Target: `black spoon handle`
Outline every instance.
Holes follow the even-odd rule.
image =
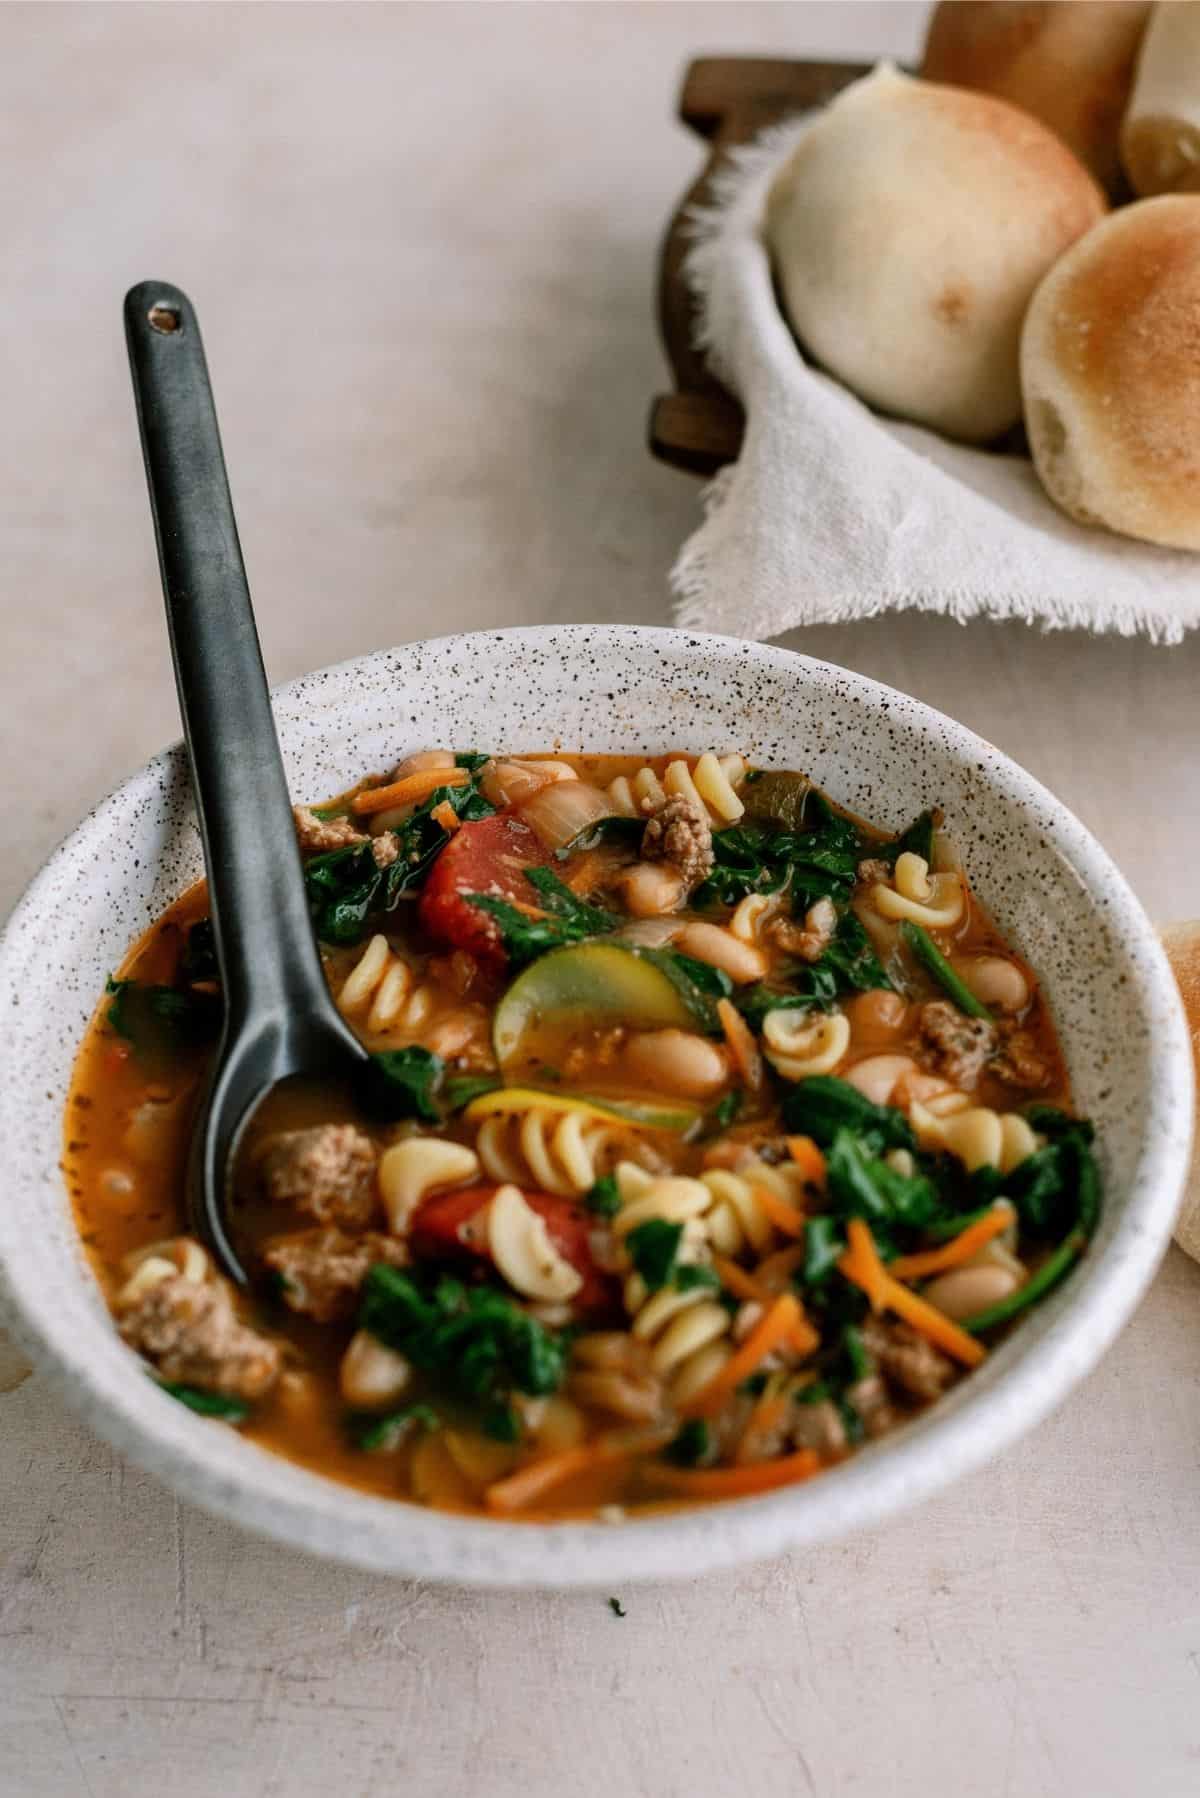
[[[248,1012],[274,1014],[329,1003],[306,905],[301,866],[198,323],[188,296],[167,282],[143,282],[125,296],[125,326],[164,590],[176,680],[208,873],[212,918],[232,1033]]]

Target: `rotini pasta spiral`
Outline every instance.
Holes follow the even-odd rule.
[[[532,1092],[524,1101],[516,1092],[502,1094],[489,1106],[491,1096],[471,1107],[467,1115],[481,1118],[475,1146],[480,1162],[490,1178],[570,1198],[582,1194],[622,1159],[656,1165],[657,1157],[650,1146],[640,1141],[635,1131],[620,1120],[584,1106],[556,1106],[551,1099]]]
[[[920,1146],[928,1150],[943,1150],[955,1156],[971,1173],[986,1165],[994,1166],[1003,1174],[1009,1173],[1037,1150],[1042,1141],[1025,1118],[1014,1112],[1001,1114],[984,1107],[960,1108],[948,1114],[937,1115],[930,1107],[915,1101],[910,1108],[909,1115]]]
[[[703,753],[692,770],[682,758],[670,763],[661,779],[647,765],[631,776],[618,776],[606,789],[616,811],[624,816],[639,817],[658,810],[673,796],[690,799],[718,826],[732,823],[742,816],[745,807],[733,788],[746,772],[746,763],[740,755],[729,755],[719,758],[710,751]]]
[[[631,1335],[649,1346],[650,1368],[663,1381],[675,1405],[689,1403],[720,1371],[731,1354],[729,1339],[732,1323],[730,1312],[703,1286],[680,1290],[669,1285],[649,1296],[639,1279],[631,1297],[627,1282],[626,1304],[632,1315]]]
[[[347,1017],[362,1017],[368,1033],[375,1035],[415,1035],[430,1019],[435,1003],[430,987],[419,984],[411,967],[395,954],[382,934],[376,934],[371,939],[358,962],[344,982],[337,996],[338,1007]]]
[[[802,1209],[805,1195],[805,1181],[802,1169],[794,1164],[770,1165],[756,1159],[735,1170],[720,1168],[710,1169],[700,1176],[711,1197],[704,1221],[707,1238],[718,1253],[735,1256],[748,1250],[759,1256],[767,1254],[777,1242],[778,1227],[759,1195],[763,1190],[793,1210]]]

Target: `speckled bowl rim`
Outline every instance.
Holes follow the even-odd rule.
[[[1169,1240],[1191,1148],[1192,1077],[1189,1039],[1174,981],[1154,930],[1125,881],[1089,832],[1048,791],[986,741],[923,704],[855,673],[776,647],[724,637],[630,626],[546,626],[452,637],[355,658],[275,690],[278,716],[315,680],[350,681],[385,657],[396,665],[422,651],[449,655],[494,644],[585,656],[600,637],[613,648],[657,646],[663,654],[715,656],[777,673],[802,673],[807,684],[835,681],[880,712],[895,705],[954,754],[971,759],[989,788],[1036,815],[1048,850],[1069,863],[1134,971],[1140,1003],[1155,1022],[1147,1054],[1149,1095],[1133,1174],[1113,1237],[1030,1320],[1033,1354],[1017,1350],[1020,1334],[992,1359],[1009,1362],[976,1390],[969,1381],[921,1420],[810,1484],[756,1499],[613,1525],[587,1523],[539,1526],[470,1519],[360,1494],[237,1440],[153,1391],[105,1323],[92,1342],[74,1340],[23,1273],[21,1238],[9,1207],[0,1207],[0,1307],[16,1340],[91,1428],[186,1499],[282,1543],[365,1569],[467,1585],[566,1588],[686,1576],[843,1536],[908,1508],[999,1454],[1040,1421],[1095,1366],[1139,1302]],[[45,901],[62,866],[78,861],[127,795],[177,778],[179,745],[159,754],[100,803],[60,845],[17,905],[0,940],[0,989],[10,987],[22,934]],[[39,1103],[37,1072],[13,1068],[5,1086],[13,1105]]]

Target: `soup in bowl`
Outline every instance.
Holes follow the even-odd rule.
[[[499,632],[382,654],[295,684],[276,701],[315,926],[333,994],[371,1055],[361,1091],[283,1087],[251,1123],[239,1158],[230,1221],[253,1283],[239,1294],[188,1232],[181,1193],[189,1129],[223,1004],[180,756],[171,751],[105,803],[47,867],[9,928],[4,953],[30,1043],[58,1085],[28,1108],[16,1235],[1,1239],[19,1321],[102,1429],[192,1496],[288,1539],[370,1565],[458,1578],[572,1581],[680,1571],[829,1534],[915,1497],[1002,1446],[1068,1389],[1120,1326],[1165,1243],[1187,1146],[1187,1054],[1176,999],[1148,924],[1101,851],[1050,797],[977,738],[887,689],[777,650],[651,630]],[[48,901],[73,925],[47,936]],[[68,1128],[50,1161],[52,1108]]]

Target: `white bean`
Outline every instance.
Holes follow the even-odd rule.
[[[865,1097],[877,1104],[887,1104],[894,1087],[903,1076],[916,1073],[916,1065],[912,1058],[904,1055],[879,1055],[864,1059],[846,1071],[843,1077]]]
[[[1007,1013],[1021,1012],[1029,1002],[1030,993],[1028,981],[1018,966],[1005,958],[996,956],[983,956],[977,958],[965,959],[955,964],[956,970],[974,995],[981,1003]]]
[[[728,1078],[729,1070],[725,1056],[717,1045],[700,1035],[672,1028],[635,1034],[626,1043],[622,1057],[623,1069],[639,1083],[644,1082],[651,1090],[699,1098],[706,1097],[720,1088]]]
[[[370,1408],[389,1404],[404,1392],[413,1376],[409,1361],[361,1329],[354,1335],[342,1359],[339,1372],[339,1383],[342,1397],[352,1406]]]
[[[737,984],[746,984],[763,978],[767,970],[767,961],[763,952],[756,947],[742,942],[729,931],[719,926],[703,922],[690,922],[680,933],[676,943],[683,952],[722,970]]]
[[[924,1290],[923,1297],[945,1315],[955,1321],[967,1319],[1007,1298],[1018,1288],[1019,1280],[1006,1266],[980,1264],[953,1269],[937,1277]]]
[[[684,885],[679,873],[668,864],[638,862],[624,872],[616,884],[627,910],[637,918],[657,917],[674,911],[680,904],[684,895]]]

